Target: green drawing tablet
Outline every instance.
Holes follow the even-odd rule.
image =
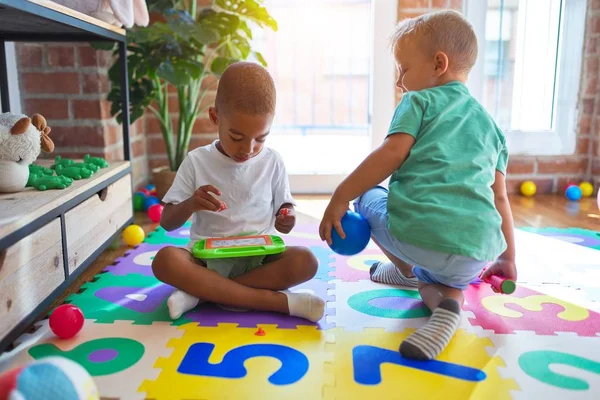
[[[280,237],[273,235],[260,235],[258,236],[232,237],[222,238],[212,238],[201,240],[195,243],[192,249],[193,257],[204,259],[210,259],[242,257],[277,254],[282,253],[285,249],[285,244]]]

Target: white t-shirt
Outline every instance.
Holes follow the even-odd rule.
[[[190,235],[191,239],[190,246],[197,240],[213,237],[226,237],[271,234],[277,234],[274,226],[277,212],[282,205],[288,203],[295,204],[290,191],[289,183],[283,159],[276,151],[266,147],[256,156],[243,163],[239,163],[222,154],[217,148],[216,141],[209,145],[197,148],[188,153],[177,172],[175,181],[162,200],[166,203],[178,204],[190,198],[198,187],[211,184],[221,191],[220,199],[226,203],[227,209],[220,212],[200,211],[193,214]]]

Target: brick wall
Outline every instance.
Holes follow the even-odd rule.
[[[537,183],[539,193],[547,193],[560,191],[569,180],[595,180],[596,188],[600,183],[600,72],[599,66],[600,60],[600,0],[588,0],[588,13],[586,19],[586,35],[583,64],[578,107],[579,112],[577,128],[577,146],[575,154],[567,156],[550,156],[546,157],[526,156],[512,156],[509,161],[507,183],[510,192],[518,192],[519,185],[523,180],[532,179]],[[450,8],[461,11],[462,5],[462,0],[398,0],[399,19],[416,16],[428,11]]]
[[[31,115],[36,112],[44,115],[52,129],[51,136],[56,146],[54,153],[50,157],[58,155],[65,157],[81,157],[87,153],[105,158],[109,161],[123,159],[123,146],[121,126],[110,116],[110,105],[105,99],[110,88],[106,70],[113,64],[109,52],[97,52],[86,44],[57,43],[39,44],[16,44],[18,72],[23,114]],[[148,159],[146,147],[146,139],[140,122],[132,126],[130,130],[132,148],[134,181],[136,185],[143,184],[148,178]]]

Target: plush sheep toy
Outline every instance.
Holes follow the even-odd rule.
[[[42,150],[47,153],[53,152],[54,144],[49,136],[50,130],[44,117],[38,114],[33,115],[31,119],[25,115],[10,113],[0,114],[0,193],[18,192],[24,189],[29,177],[29,165],[35,161]]]
[[[135,25],[142,26],[147,26],[149,22],[149,14],[145,0],[52,0],[55,2],[72,9],[99,19],[119,27],[131,28]]]

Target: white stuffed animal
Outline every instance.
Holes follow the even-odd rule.
[[[145,0],[53,0],[54,2],[82,13],[99,19],[119,27],[123,26],[130,29],[134,24],[140,26],[147,26],[149,23],[149,14]]]
[[[31,119],[25,115],[10,113],[0,114],[0,193],[17,192],[25,189],[29,176],[29,165],[35,161],[42,150],[47,153],[51,153],[54,149],[54,144],[49,136],[50,130],[44,117],[39,114],[33,115]]]

